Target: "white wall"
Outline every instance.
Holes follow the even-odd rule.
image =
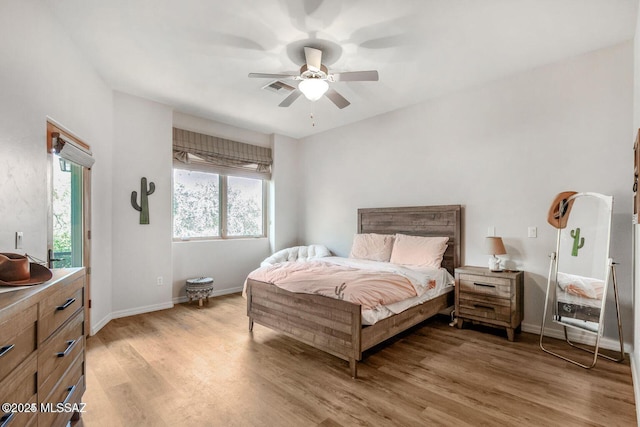
[[[488,257],[481,248],[489,226],[495,226],[497,235],[502,236],[511,260],[509,265],[525,271],[525,313],[523,329],[539,330],[545,295],[549,253],[555,249],[556,230],[546,223],[547,210],[554,196],[562,190],[589,191],[613,195],[615,199],[611,255],[619,262],[618,274],[626,339],[632,340],[631,233],[630,175],[632,166],[629,144],[633,101],[633,45],[629,42],[556,63],[473,89],[434,100],[301,140],[301,168],[304,172],[301,202],[301,240],[306,243],[324,243],[340,255],[347,255],[356,226],[356,208],[392,206],[462,204],[464,208],[463,238],[464,242],[463,263],[486,266]],[[612,310],[608,310],[605,335],[616,336]],[[527,238],[528,226],[538,226],[538,238]]]
[[[91,316],[93,324],[111,312],[111,245],[112,107],[112,93],[92,67],[86,62],[42,2],[33,0],[0,2],[0,56],[3,60],[0,69],[0,183],[0,250],[22,252],[13,248],[15,231],[24,231],[23,251],[42,259],[46,259],[47,207],[46,174],[47,166],[46,139],[46,117],[51,117],[90,144],[96,159],[92,172],[92,259],[91,291],[93,305]]]
[[[214,278],[214,295],[225,294],[240,291],[249,272],[258,267],[261,261],[270,255],[273,251],[297,244],[298,219],[298,141],[281,135],[260,133],[176,112],[173,116],[174,127],[180,128],[256,145],[271,147],[274,161],[269,189],[268,238],[173,242],[173,302],[184,301],[186,297],[184,288],[186,279],[204,276]]]
[[[272,135],[274,163],[270,191],[270,229],[271,251],[274,252],[284,248],[298,245],[298,198],[299,190],[300,172],[298,167],[299,155],[298,150],[299,140],[275,134]]]
[[[173,242],[173,298],[175,302],[183,302],[186,297],[184,289],[186,279],[201,277],[210,277],[214,279],[214,290],[213,295],[221,295],[241,291],[248,273],[259,266],[260,262],[270,254],[268,238],[258,238],[254,239],[239,239],[183,242]]]
[[[114,92],[114,155],[113,204],[113,317],[119,317],[173,306],[172,299],[171,225],[172,197],[171,187],[172,155],[172,109],[167,106],[126,94]],[[142,176],[155,183],[155,192],[148,196],[150,224],[146,225],[139,224],[139,212],[131,206],[131,191],[137,191],[137,203],[140,204],[141,182]],[[163,277],[163,286],[157,286],[157,277]]]

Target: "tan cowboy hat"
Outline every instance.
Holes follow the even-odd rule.
[[[569,198],[578,193],[574,191],[565,191],[556,195],[549,209],[547,221],[554,227],[559,229],[563,229],[566,227],[568,219],[574,200]]]
[[[23,255],[12,253],[0,253],[0,286],[22,286],[39,284],[47,281],[52,278],[52,272],[48,268],[36,263],[30,263],[28,258]]]

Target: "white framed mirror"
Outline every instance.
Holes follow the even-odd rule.
[[[559,194],[554,201],[549,212],[548,222],[557,229],[557,241],[555,251],[551,254],[551,258],[543,318],[541,327],[540,346],[543,351],[585,368],[593,368],[599,356],[616,361],[624,361],[623,341],[614,264],[610,256],[610,246],[613,203],[613,197],[595,193],[564,192]],[[548,311],[553,313],[553,322],[563,327],[565,340],[571,346],[593,354],[593,359],[590,364],[583,363],[545,348],[543,342]],[[600,340],[604,332],[604,315],[610,281],[613,285],[620,342],[620,358],[616,359],[599,353]],[[595,335],[594,349],[575,344],[570,340],[568,329],[578,330],[583,333]]]

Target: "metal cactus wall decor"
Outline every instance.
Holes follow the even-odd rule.
[[[147,187],[147,180],[144,176],[141,180],[141,187],[140,191],[141,199],[140,205],[138,205],[137,200],[137,192],[133,191],[131,194],[131,203],[133,208],[140,212],[140,224],[149,224],[149,215],[148,196],[152,194],[155,190],[155,185],[153,182],[149,182],[148,190]]]
[[[579,227],[574,230],[570,230],[570,234],[574,241],[572,250],[571,255],[577,257],[578,255],[578,250],[584,246],[584,237],[580,238],[580,229]]]

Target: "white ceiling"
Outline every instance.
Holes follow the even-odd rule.
[[[53,11],[71,38],[108,84],[114,89],[170,105],[182,112],[266,133],[277,133],[298,138],[350,123],[532,68],[632,39],[635,29],[637,0],[224,0],[43,0]],[[303,61],[303,45],[326,47],[323,62],[334,72],[378,69],[380,82],[337,82],[332,86],[352,103],[341,111],[325,98],[313,103],[301,96],[289,109],[277,106],[286,95],[262,90],[269,80],[247,78],[249,72],[273,73],[298,70]],[[315,118],[315,127],[309,117],[312,111]]]

